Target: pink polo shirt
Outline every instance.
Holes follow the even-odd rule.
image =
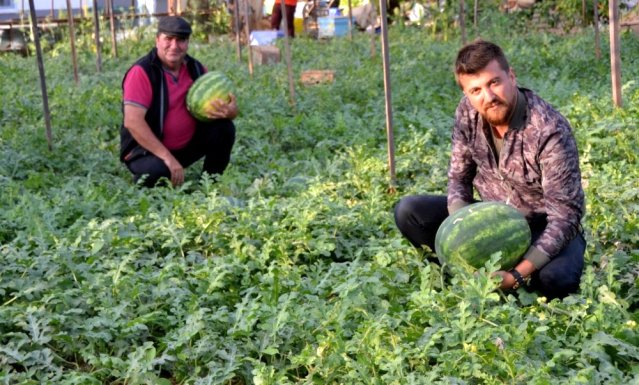
[[[189,75],[186,65],[182,65],[176,80],[168,71],[164,71],[165,80],[167,85],[169,98],[168,103],[168,111],[164,123],[162,143],[170,150],[177,150],[185,147],[192,138],[195,132],[197,122],[188,111],[186,105],[186,94],[193,81]],[[123,90],[124,88],[123,96],[124,104],[130,104],[139,106],[148,109],[152,101],[152,89],[149,78],[141,66],[136,65],[129,72],[124,81]]]

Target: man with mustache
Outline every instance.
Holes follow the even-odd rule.
[[[191,32],[191,25],[179,16],[168,16],[160,19],[154,48],[145,56],[140,59],[127,71],[123,83],[123,122],[121,128],[121,141],[120,158],[132,173],[135,181],[143,180],[143,186],[152,187],[162,178],[167,178],[176,187],[184,182],[184,169],[204,156],[203,172],[211,175],[222,174],[228,164],[235,139],[235,127],[232,121],[239,113],[234,95],[228,103],[218,100],[213,102],[215,112],[210,113],[211,122],[199,122],[187,111],[186,96],[191,84],[208,70],[201,63],[187,54]]]
[[[395,206],[395,221],[402,234],[417,248],[427,246],[434,251],[434,239],[439,226],[448,215],[477,200],[473,197],[473,187],[482,200],[504,202],[517,208],[525,215],[532,232],[532,243],[518,264],[509,271],[499,271],[494,273],[502,278],[500,288],[505,289],[516,289],[523,286],[539,291],[548,298],[561,298],[578,290],[584,262],[585,242],[580,222],[584,212],[584,193],[582,188],[577,148],[569,123],[562,115],[532,91],[518,86],[515,75],[500,47],[490,42],[478,40],[463,47],[458,53],[455,66],[455,77],[464,95],[456,110],[448,177],[447,196],[423,195],[405,197]]]

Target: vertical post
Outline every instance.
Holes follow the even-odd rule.
[[[93,7],[94,25],[94,29],[96,48],[96,62],[97,72],[101,72],[102,67],[101,50],[100,34],[99,21],[99,16],[98,11],[97,0],[93,0]]]
[[[373,28],[370,33],[370,49],[371,57],[375,57],[376,55],[376,47],[375,32],[374,28]]]
[[[67,9],[68,17],[68,22],[70,38],[70,45],[71,49],[73,66],[74,74],[74,78],[76,85],[79,84],[79,79],[77,59],[77,55],[75,45],[74,17],[72,8],[71,4],[71,0],[66,0]]]
[[[390,58],[388,40],[387,9],[386,0],[380,0],[382,50],[385,98],[386,126],[388,162],[390,178],[390,187],[393,191],[395,183],[395,172],[394,149],[393,127],[391,89],[390,70]]]
[[[465,21],[465,0],[460,0],[459,3],[459,14],[460,12],[459,19],[460,27],[461,31],[461,35],[462,45],[465,45],[467,40],[466,34]]]
[[[35,10],[34,0],[29,0],[31,24],[31,28],[36,50],[42,97],[47,139],[49,151],[52,151],[52,137],[48,96],[46,82],[45,71],[42,56],[42,52],[39,37],[37,21]]]
[[[112,44],[111,46],[112,50],[112,57],[116,58],[117,56],[118,58],[117,41],[114,18],[113,9],[113,0],[107,0],[107,4],[109,17],[110,21],[110,28]]]
[[[598,1],[599,0],[593,0],[594,6],[593,4],[594,10],[594,21],[595,43],[595,55],[597,59],[601,59],[600,37],[599,24]]]
[[[474,28],[477,29],[478,23],[478,4],[479,0],[474,0],[474,7],[473,22]]]
[[[253,62],[252,51],[250,43],[250,25],[249,20],[250,20],[248,0],[242,0],[244,5],[245,23],[245,31],[247,48],[248,58],[248,62],[249,72],[252,77],[253,74]]]
[[[295,91],[293,79],[291,59],[291,54],[288,28],[287,11],[285,7],[285,0],[280,0],[280,7],[282,15],[282,25],[284,30],[285,38],[284,44],[285,48],[285,53],[287,64],[289,87],[289,103],[291,106],[295,106]]]
[[[253,25],[259,26],[259,22],[261,19],[264,11],[263,6],[264,8],[264,0],[259,0],[258,4],[258,8],[255,13],[254,18],[254,23]]]
[[[348,18],[349,26],[349,38],[352,42],[353,37],[353,33],[352,8],[352,1],[350,0],[348,0],[348,10],[349,20]]]
[[[617,0],[609,0],[610,40],[610,51],[612,87],[613,102],[616,107],[622,107],[621,82],[621,65],[620,50],[619,27],[620,29],[619,20],[619,9]]]
[[[239,64],[241,61],[241,50],[240,27],[240,23],[239,4],[240,0],[234,0],[233,14],[235,27],[236,41],[236,48],[237,60]]]

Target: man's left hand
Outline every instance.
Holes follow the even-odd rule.
[[[511,289],[516,285],[516,280],[512,273],[505,271],[497,271],[491,274],[493,277],[500,276],[502,279],[499,288],[505,290]],[[515,268],[521,275],[524,279],[529,276],[535,271],[535,267],[530,261],[526,260],[522,260]]]
[[[238,114],[238,109],[235,95],[230,94],[230,101],[226,102],[220,99],[213,100],[210,105],[213,107],[213,111],[209,113],[209,118],[214,119],[234,119]]]
[[[503,290],[507,290],[512,288],[516,282],[516,281],[512,274],[506,271],[497,271],[493,273],[492,274],[493,277],[500,276],[502,279],[499,288]]]

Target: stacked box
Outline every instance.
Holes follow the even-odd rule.
[[[278,47],[270,45],[263,45],[261,46],[252,46],[251,51],[253,63],[257,65],[266,65],[278,63],[280,62],[280,51]]]
[[[349,31],[349,26],[348,17],[344,16],[329,16],[325,17],[318,17],[318,38],[337,37],[346,35]]]

